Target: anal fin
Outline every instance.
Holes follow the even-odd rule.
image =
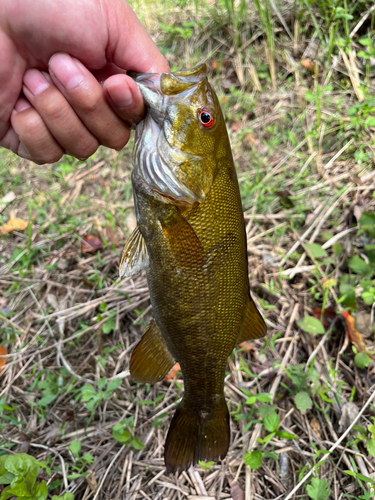
[[[119,269],[120,277],[130,277],[143,269],[146,265],[148,261],[148,255],[146,245],[144,239],[138,226],[137,226],[132,233],[125,245]]]
[[[244,315],[237,344],[253,339],[262,338],[266,333],[266,325],[263,319],[250,295],[249,295],[247,303],[245,307]]]
[[[130,371],[133,378],[138,382],[153,384],[163,379],[171,370],[175,363],[173,358],[165,342],[159,329],[154,320],[152,320],[142,338],[133,351],[130,362]]]

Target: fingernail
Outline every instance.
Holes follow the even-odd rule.
[[[50,84],[41,72],[35,69],[31,69],[26,72],[24,78],[24,84],[31,93],[35,96],[39,94],[49,87]]]
[[[28,159],[32,158],[29,152],[26,148],[22,143],[20,143],[17,152],[18,156]]]
[[[31,107],[30,103],[25,99],[21,97],[21,98],[18,99],[14,107],[14,110],[17,112],[21,112]]]
[[[126,83],[120,82],[115,82],[106,86],[110,97],[115,105],[121,108],[129,107],[133,102],[133,97],[132,93]]]
[[[79,67],[75,62],[73,58],[66,54],[55,54],[51,59],[49,63],[49,67],[54,75],[61,83],[67,90],[71,90],[81,84],[84,79],[84,75]]]

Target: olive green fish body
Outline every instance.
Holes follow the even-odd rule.
[[[152,151],[145,157],[144,150],[135,149],[135,168],[132,179],[138,227],[147,249],[146,271],[155,321],[133,353],[130,370],[137,380],[154,382],[165,375],[175,360],[180,364],[184,381],[184,396],[172,420],[165,447],[165,459],[168,470],[184,469],[200,460],[211,460],[226,455],[229,444],[229,414],[225,403],[223,387],[227,360],[236,344],[241,341],[262,336],[265,332],[264,324],[250,297],[248,278],[246,243],[243,214],[236,174],[224,121],[217,99],[205,78],[201,78],[202,66],[197,69],[178,73],[177,82],[172,80],[172,93],[178,85],[187,84],[177,95],[185,95],[186,112],[173,115],[172,125],[178,128],[169,138],[169,146],[178,134],[179,150],[176,155],[183,172],[176,168],[171,173],[167,171],[169,186],[162,190],[163,169],[158,165],[152,170]],[[211,114],[214,118],[213,130],[205,130],[206,123],[199,123],[202,108],[205,122]],[[184,152],[193,161],[191,171],[184,162]],[[198,82],[185,82],[198,71]],[[171,91],[169,86],[164,85],[164,92]],[[170,155],[162,150],[161,155]],[[185,126],[185,137],[181,130]]]

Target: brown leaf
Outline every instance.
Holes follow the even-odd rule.
[[[320,425],[317,419],[313,416],[310,421],[311,428],[312,428],[316,435],[320,438],[321,438]]]
[[[28,222],[21,219],[15,217],[14,213],[11,213],[10,218],[7,223],[3,224],[0,228],[0,234],[4,234],[13,232],[15,230],[23,231],[28,225]]]
[[[365,344],[361,335],[356,329],[355,326],[355,318],[347,311],[345,311],[340,314],[344,317],[348,333],[349,338],[351,341],[356,347],[359,353],[360,352],[367,350],[366,344]]]
[[[103,244],[101,240],[97,237],[90,235],[85,235],[82,237],[81,248],[82,253],[86,253],[95,252],[103,248]]]
[[[232,482],[230,486],[232,500],[244,500],[245,498],[244,492],[238,484],[237,482]]]
[[[335,319],[337,316],[336,312],[330,309],[324,309],[322,318],[321,315],[321,308],[314,308],[313,311],[313,316],[317,319],[322,320],[322,325],[326,328],[330,327],[332,323]]]
[[[7,361],[7,358],[5,357],[1,357],[0,360],[0,372],[5,365]],[[8,354],[6,347],[0,346],[0,356],[4,356]]]
[[[170,380],[177,377],[177,372],[181,371],[181,369],[179,363],[176,363],[170,372],[163,380],[165,381]]]
[[[88,470],[89,474],[86,476],[86,480],[91,491],[94,492],[97,490],[98,486],[98,484],[95,476],[93,471],[92,470]]]
[[[239,349],[240,348],[244,350],[242,352],[255,351],[254,347],[253,347],[249,344],[247,342],[243,342],[238,345]]]
[[[315,72],[315,66],[314,62],[309,59],[306,58],[306,59],[301,60],[301,65],[311,73],[314,74]]]

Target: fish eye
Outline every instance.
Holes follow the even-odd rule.
[[[211,128],[215,123],[215,119],[212,112],[210,110],[206,109],[203,109],[199,110],[198,115],[199,120],[204,127],[207,128]]]

